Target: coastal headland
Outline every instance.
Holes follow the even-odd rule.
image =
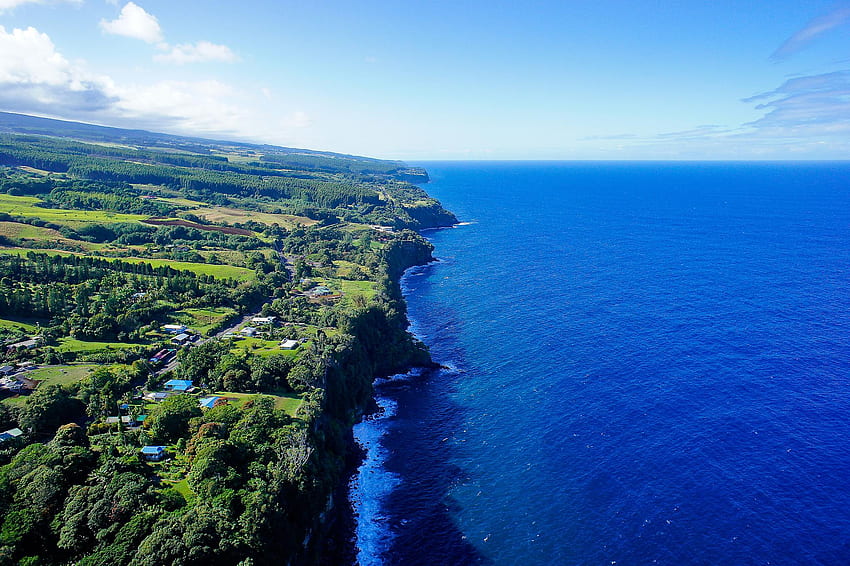
[[[373,378],[433,364],[426,347],[410,334],[399,279],[406,268],[432,261],[432,246],[417,231],[455,223],[455,217],[413,182],[427,181],[427,172],[400,163],[324,152],[179,137],[0,113],[0,378],[0,486],[0,563],[63,564],[310,564],[322,560],[336,490],[344,482],[352,451],[351,428],[371,403]]]

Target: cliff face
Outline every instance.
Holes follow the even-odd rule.
[[[449,211],[445,210],[439,202],[430,198],[428,201],[420,202],[414,205],[406,206],[404,208],[408,215],[416,221],[419,229],[423,229],[452,226],[458,222],[457,217]]]
[[[433,246],[419,234],[409,231],[402,234],[406,237],[389,243],[382,256],[387,275],[384,283],[386,294],[382,299],[354,313],[341,327],[353,339],[336,349],[326,372],[322,415],[314,422],[313,439],[316,450],[313,458],[314,470],[321,481],[315,482],[313,491],[306,495],[301,504],[313,518],[301,555],[294,557],[290,563],[294,565],[329,564],[346,553],[339,540],[328,546],[329,539],[340,536],[333,529],[345,528],[344,509],[334,509],[333,491],[341,486],[346,473],[350,473],[355,468],[346,468],[346,461],[351,465],[353,445],[351,427],[367,408],[373,395],[372,378],[406,371],[413,367],[435,367],[426,346],[407,331],[406,305],[400,290],[399,279],[407,268],[433,261]]]
[[[393,177],[397,179],[415,184],[422,184],[430,181],[430,177],[425,169],[417,167],[400,169],[393,174]]]
[[[392,279],[394,285],[398,286],[398,280],[406,269],[418,265],[424,265],[434,260],[432,253],[434,248],[432,244],[416,233],[407,231],[408,238],[392,241],[384,251],[384,259],[386,263],[388,276]]]

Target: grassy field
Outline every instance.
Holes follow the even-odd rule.
[[[352,262],[341,260],[335,260],[333,263],[335,270],[337,276],[344,279],[350,278],[353,271],[358,269],[368,275],[372,272],[368,268]]]
[[[377,293],[374,282],[370,281],[354,281],[341,279],[332,281],[332,288],[337,287],[341,289],[344,295],[348,296],[361,295],[368,299],[373,298]]]
[[[297,350],[282,350],[279,346],[279,341],[275,340],[266,340],[259,338],[244,338],[233,343],[234,345],[231,351],[235,352],[240,350],[247,349],[251,354],[263,357],[279,354],[293,357],[297,357]]]
[[[199,275],[210,275],[216,278],[227,279],[234,279],[240,281],[247,281],[253,279],[255,275],[254,271],[246,268],[224,265],[204,264],[161,259],[135,258],[121,258],[122,261],[133,263],[150,263],[153,267],[164,266],[168,266],[178,270],[187,270]]]
[[[375,287],[375,283],[371,281],[357,281],[333,278],[313,278],[313,281],[319,285],[324,285],[331,289],[334,293],[341,292],[346,300],[350,301],[353,296],[360,295],[367,299],[371,299],[377,295],[377,291]]]
[[[0,223],[0,235],[13,239],[46,240],[53,241],[66,239],[57,231],[53,229],[34,226],[27,224],[15,222],[8,222],[4,221]]]
[[[68,337],[58,339],[59,345],[56,349],[57,352],[85,352],[89,353],[104,350],[117,350],[131,348],[138,346],[140,344],[133,344],[113,342],[84,341]]]
[[[227,398],[230,404],[240,408],[253,397],[270,397],[274,399],[276,409],[283,410],[291,416],[294,416],[295,412],[301,404],[303,400],[300,395],[292,393],[281,393],[273,395],[265,394],[256,394],[225,392],[216,392],[212,395]]]
[[[293,228],[300,224],[306,226],[311,226],[319,221],[308,218],[296,216],[292,215],[250,211],[227,207],[207,207],[201,207],[191,210],[192,214],[205,219],[211,222],[232,224],[237,223],[241,223],[251,220],[268,225],[276,224],[287,229]]]
[[[161,259],[127,257],[123,258],[102,258],[105,259],[130,263],[149,263],[153,267],[168,266],[178,270],[187,270],[199,275],[208,275],[222,279],[234,279],[238,281],[247,281],[252,279],[256,276],[255,271],[245,268],[227,265],[204,264]],[[25,248],[0,248],[0,253],[24,256],[31,251],[53,255],[79,255],[72,252],[57,250],[33,250]]]
[[[0,402],[1,403],[9,407],[15,407],[19,408],[23,407],[27,400],[28,396],[22,395],[12,397],[8,397],[4,399]]]
[[[60,250],[40,249],[18,248],[0,248],[0,253],[11,255],[26,256],[29,252],[42,253],[52,256],[57,255],[67,256],[70,255],[80,255],[73,252],[62,251]]]
[[[28,372],[27,375],[30,379],[41,381],[39,387],[47,385],[65,385],[74,383],[88,376],[98,368],[103,366],[96,364],[74,364],[72,365],[67,365],[47,366]]]
[[[190,501],[196,497],[189,487],[187,478],[175,483],[170,483],[171,487],[181,494],[188,501]]]
[[[209,329],[223,319],[230,317],[236,314],[235,309],[224,307],[216,308],[190,308],[175,312],[173,316],[179,322],[206,336]]]
[[[37,331],[37,327],[34,323],[21,321],[12,319],[0,319],[0,328],[6,328],[15,330],[19,330],[26,333],[34,333]]]
[[[124,214],[107,211],[90,211],[42,208],[35,205],[42,201],[36,197],[26,196],[14,196],[6,194],[0,194],[0,212],[4,212],[14,216],[33,217],[52,223],[69,226],[73,228],[92,223],[116,223],[123,222],[136,223],[148,217],[143,215]]]

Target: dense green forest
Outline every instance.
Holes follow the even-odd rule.
[[[452,224],[456,219],[410,180],[428,180],[425,173],[401,163],[319,152],[183,138],[1,114],[0,159],[0,365],[6,374],[0,392],[0,444],[0,565],[311,564],[320,561],[333,510],[331,494],[340,487],[351,452],[350,429],[371,401],[373,377],[431,364],[427,349],[409,334],[398,279],[405,268],[432,260],[431,247],[414,229]]]

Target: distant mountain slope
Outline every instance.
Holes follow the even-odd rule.
[[[251,143],[217,140],[151,132],[144,130],[125,129],[52,119],[5,112],[0,112],[0,132],[52,136],[99,143],[109,143],[168,149],[207,155],[214,149],[230,151],[241,151],[262,153],[262,160],[303,170],[390,175],[399,179],[419,183],[428,181],[427,173],[423,169],[407,167],[403,162],[386,160],[329,152]]]

